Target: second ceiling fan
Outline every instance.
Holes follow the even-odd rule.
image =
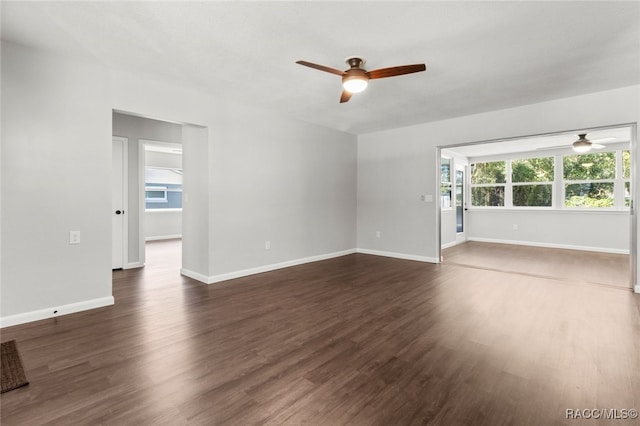
[[[345,61],[350,67],[348,70],[342,71],[332,68],[301,60],[295,63],[312,68],[341,76],[342,80],[343,89],[340,100],[340,104],[349,101],[353,93],[358,93],[363,91],[368,86],[368,80],[384,78],[419,72],[427,70],[425,64],[418,64],[390,67],[368,71],[361,67],[365,64],[364,58],[355,57],[348,57]]]

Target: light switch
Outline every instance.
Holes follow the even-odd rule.
[[[80,231],[70,231],[69,234],[69,244],[73,245],[80,244],[81,239],[81,235]]]

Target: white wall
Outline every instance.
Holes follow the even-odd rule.
[[[203,179],[208,179],[209,199],[209,241],[197,251],[209,254],[207,271],[190,271],[192,276],[211,282],[289,262],[341,253],[353,249],[356,241],[356,136],[277,116],[268,111],[222,102],[213,96],[146,76],[123,73],[113,73],[114,109],[204,126],[208,129],[206,146],[192,146],[189,154],[186,138],[183,158],[186,170],[193,170]],[[188,158],[204,164],[190,168],[186,165]],[[183,244],[189,233],[186,218],[183,229]],[[265,250],[265,241],[271,241],[271,250]],[[189,202],[199,202],[191,196]]]
[[[169,168],[182,169],[182,155],[180,154],[167,153],[163,152],[147,151],[145,154],[145,165],[155,167]]]
[[[182,211],[173,209],[159,209],[157,210],[146,210],[144,218],[144,233],[145,241],[160,240],[174,238],[180,238],[182,235]]]
[[[140,215],[145,215],[141,208],[141,184],[139,180],[140,140],[150,140],[178,144],[182,144],[182,126],[178,124],[113,112],[112,135],[128,138],[128,175],[129,179],[128,188],[128,266],[142,266],[144,262],[143,249],[140,245],[141,220]],[[165,219],[154,217],[149,224],[145,223],[144,229],[145,237],[156,236],[162,233],[160,229]],[[164,161],[162,155],[151,157],[160,162]]]
[[[619,89],[453,119],[361,135],[358,140],[358,248],[409,255],[427,260],[437,261],[437,228],[436,224],[438,181],[436,147],[479,141],[571,130],[625,123],[638,122],[640,115],[640,85]],[[434,194],[434,203],[419,203],[419,194]],[[375,238],[376,229],[382,231],[382,238]],[[636,150],[634,160],[637,165],[640,150]]]
[[[111,216],[110,195],[111,148],[112,126],[112,109],[202,126],[182,126],[184,151],[185,189],[188,198],[183,233],[183,266],[208,283],[264,268],[340,254],[354,249],[356,238],[356,136],[273,115],[268,111],[226,103],[201,91],[158,80],[148,76],[105,71],[102,67],[3,42],[2,49],[2,268],[2,326],[45,317],[55,307],[64,306],[60,313],[111,303]],[[82,231],[82,245],[68,246],[69,230]],[[43,183],[60,182],[50,194],[43,191]],[[138,152],[130,150],[130,160],[135,163]],[[266,239],[272,240],[272,250],[265,250]]]
[[[55,309],[60,314],[113,303],[111,287],[111,113],[107,74],[101,67],[2,42],[2,179],[1,196],[3,201],[2,224],[1,318],[3,326],[52,316]],[[81,245],[69,245],[70,230],[81,231]]]
[[[499,210],[468,210],[467,215],[467,238],[470,240],[534,245],[551,247],[619,253],[629,253],[630,241],[630,217],[628,212],[574,212],[558,210],[551,211],[509,210]],[[517,225],[517,230],[513,229],[513,224]]]
[[[452,210],[442,210],[441,215],[441,243],[442,247],[449,247],[454,245],[457,243],[456,232],[456,209]]]

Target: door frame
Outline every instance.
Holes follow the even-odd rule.
[[[112,150],[113,148],[113,143],[117,141],[122,143],[122,203],[123,216],[122,255],[122,269],[126,269],[128,265],[128,239],[129,235],[128,216],[129,212],[128,199],[128,187],[129,183],[128,162],[128,156],[129,138],[117,136],[112,136]],[[112,239],[111,243],[113,246],[113,226],[112,229]],[[113,210],[110,214],[114,214]]]
[[[162,146],[170,148],[179,147],[184,150],[184,143],[167,142],[145,139],[138,139],[138,169],[139,177],[138,181],[139,185],[139,195],[138,199],[139,207],[139,257],[141,265],[145,265],[146,261],[146,247],[145,228],[146,208],[145,195],[146,187],[145,183],[146,179],[145,173],[146,161],[146,146]]]

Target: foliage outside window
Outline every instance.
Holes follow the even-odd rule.
[[[563,156],[563,171],[565,194],[565,207],[576,208],[603,208],[614,207],[615,201],[616,152],[601,152],[585,154]]]
[[[471,207],[507,207],[571,208],[590,209],[613,208],[622,209],[631,205],[631,155],[629,150],[617,150],[608,152],[594,152],[551,157],[512,159],[500,161],[475,162],[471,164],[470,184],[471,190]],[[557,203],[553,200],[556,194],[564,199],[564,203]],[[560,167],[556,173],[555,166]]]
[[[622,177],[624,184],[624,193],[625,191],[624,199],[624,203],[625,207],[630,207],[631,193],[630,179],[631,169],[631,154],[629,150],[624,150],[626,151],[622,151]]]
[[[452,194],[451,171],[451,159],[443,157],[441,159],[440,187],[441,207],[444,209],[448,209],[452,208],[451,198]]]
[[[506,161],[497,161],[493,162],[480,162],[471,164],[471,202],[472,206],[490,206],[497,207],[505,205],[506,167]]]
[[[554,166],[554,157],[545,157],[543,158],[530,158],[514,160],[511,161],[512,201],[513,206],[520,207],[551,207],[553,198]]]

